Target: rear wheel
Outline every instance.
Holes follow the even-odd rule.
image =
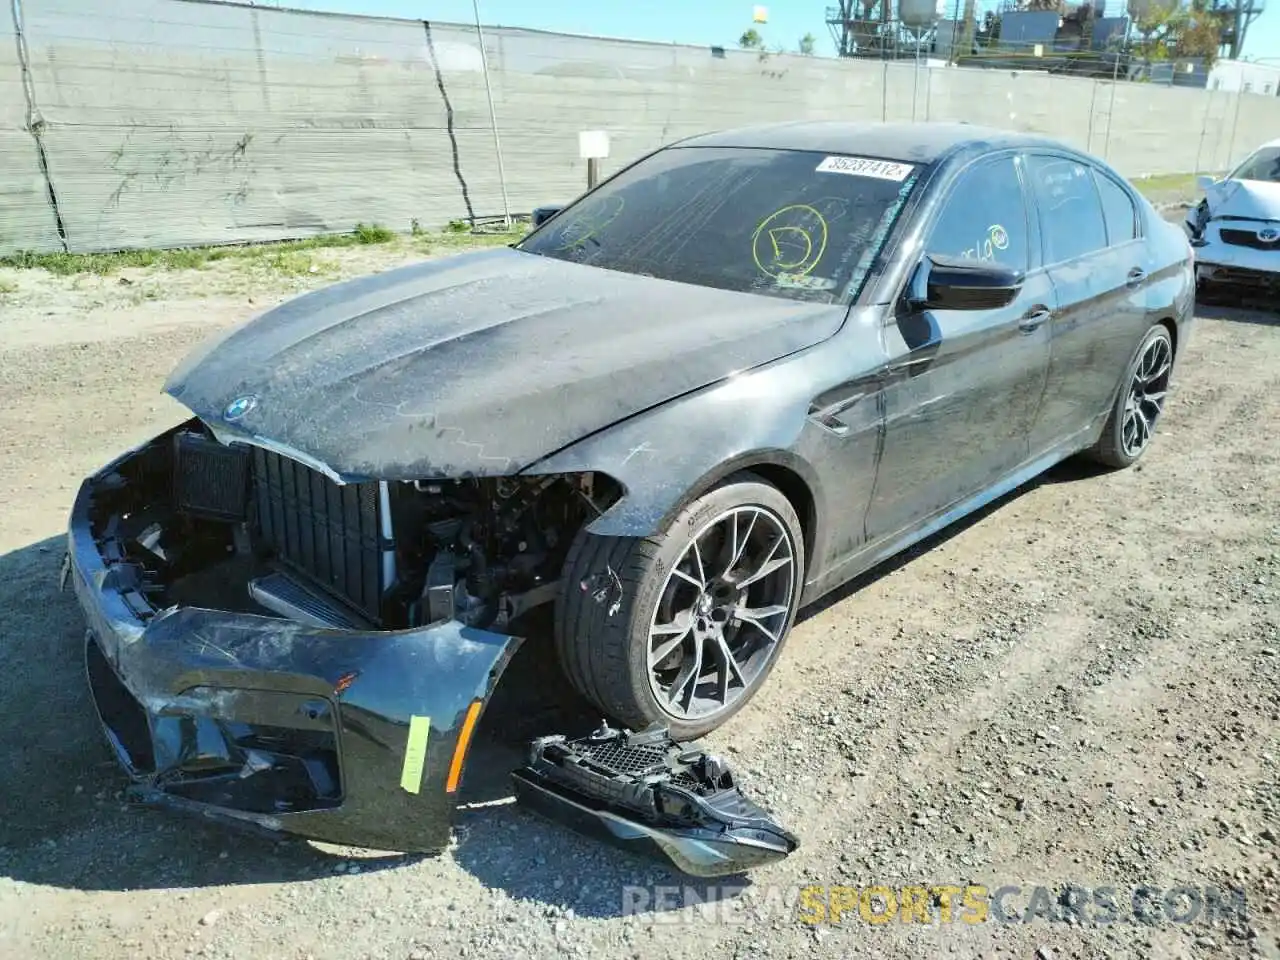
[[[1157,324],[1146,333],[1128,366],[1114,405],[1101,436],[1089,453],[1092,458],[1112,468],[1126,468],[1140,459],[1149,446],[1164,408],[1171,377],[1174,354],[1172,338],[1168,329],[1162,324]]]
[[[659,722],[677,739],[697,738],[721,725],[755,694],[775,665],[794,621],[803,582],[805,558],[802,530],[792,505],[779,490],[751,473],[739,473],[689,504],[662,534],[644,538],[597,537],[581,530],[567,560],[563,591],[555,609],[558,655],[571,682],[610,718],[635,730]]]

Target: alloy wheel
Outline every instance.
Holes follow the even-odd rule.
[[[1126,456],[1136,459],[1148,445],[1163,409],[1169,384],[1172,362],[1172,349],[1170,340],[1163,335],[1150,341],[1143,353],[1136,369],[1125,404],[1121,435],[1121,442]]]
[[[650,689],[664,711],[680,720],[701,719],[725,711],[748,691],[776,654],[789,618],[797,584],[796,546],[786,525],[778,515],[761,506],[740,506],[724,511],[695,533],[668,575],[650,621],[648,660]]]

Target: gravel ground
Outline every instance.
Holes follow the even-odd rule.
[[[1222,309],[1202,315],[1154,447],[1138,469],[1108,475],[1067,464],[803,616],[784,659],[755,703],[709,740],[735,763],[748,787],[803,838],[797,854],[732,886],[703,884],[577,838],[504,802],[462,811],[455,847],[438,858],[401,857],[293,841],[277,844],[122,805],[123,779],[99,736],[79,665],[82,624],[71,597],[55,591],[65,513],[80,476],[176,420],[180,410],[157,392],[168,369],[201,338],[304,287],[413,256],[412,251],[336,250],[321,277],[254,279],[252,303],[234,267],[71,280],[30,271],[7,275],[0,320],[0,744],[6,762],[0,830],[0,956],[31,958],[408,958],[469,956],[784,957],[1280,957],[1280,410],[1280,324],[1274,315]],[[926,923],[905,908],[885,922],[853,905],[838,924],[822,904],[857,905],[859,889],[948,886],[1018,887],[1001,904],[1019,923],[939,907],[951,893],[933,889]],[[1188,899],[1134,917],[1134,890],[1190,887],[1245,898],[1239,913],[1186,921]]]

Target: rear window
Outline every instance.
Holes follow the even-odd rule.
[[[1137,223],[1138,219],[1137,211],[1128,193],[1118,184],[1107,175],[1095,169],[1094,173],[1103,209],[1109,243],[1113,246],[1120,245],[1138,237]]]
[[[855,295],[916,179],[917,168],[909,164],[804,151],[694,147],[666,149],[640,162],[565,211],[519,244],[520,250],[608,269],[717,288],[821,303],[840,302]]]
[[[1048,154],[1031,154],[1026,159],[1026,167],[1040,211],[1046,264],[1050,265],[1069,261],[1106,248],[1108,244],[1106,225],[1101,199],[1089,168],[1075,159]]]

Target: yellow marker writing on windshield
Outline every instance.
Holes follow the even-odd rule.
[[[579,213],[577,217],[564,226],[561,231],[561,238],[564,242],[557,249],[562,251],[582,246],[617,218],[625,207],[625,199],[621,196],[615,195],[600,201],[584,202],[585,211]]]
[[[768,232],[773,248],[775,265],[785,271],[804,264],[812,251],[813,243],[808,233],[799,227],[786,226],[775,228],[771,228]],[[803,244],[804,253],[797,259],[790,262],[783,261],[783,246],[798,245]]]
[[[774,276],[784,273],[802,277],[812,271],[822,259],[828,239],[828,228],[826,220],[818,210],[806,204],[794,204],[779,209],[761,221],[752,236],[752,252],[755,265],[763,273]]]

